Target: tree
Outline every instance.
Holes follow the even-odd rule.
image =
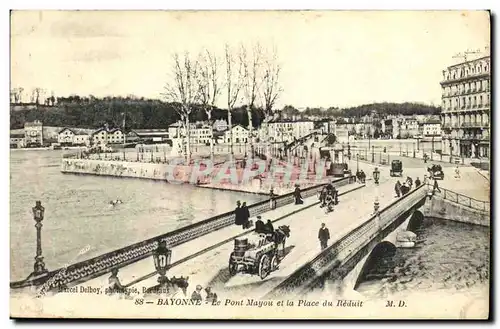
[[[185,156],[189,165],[191,156],[190,143],[190,125],[189,116],[193,108],[193,105],[197,102],[199,94],[197,81],[198,75],[197,71],[199,66],[197,61],[192,60],[188,52],[186,52],[182,57],[176,52],[173,57],[172,81],[166,84],[165,88],[164,97],[170,102],[174,104],[174,108],[180,116],[184,127],[186,140],[185,143],[186,147]]]
[[[277,61],[277,55],[275,50],[271,56],[267,55],[264,62],[263,77],[263,88],[262,92],[263,94],[264,108],[266,115],[272,115],[273,107],[275,103],[282,91],[279,81],[279,79],[281,68]]]
[[[218,70],[219,66],[215,55],[206,50],[204,53],[200,54],[199,61],[198,84],[199,100],[207,116],[210,127],[210,156],[213,163],[214,149],[214,142],[213,127],[212,112],[215,107],[217,99],[220,94],[220,86]]]
[[[40,104],[40,99],[43,95],[44,94],[44,90],[41,88],[37,88],[39,87],[35,88],[34,88],[32,93],[32,98],[35,104],[38,105]]]
[[[248,125],[250,140],[250,152],[253,159],[254,155],[253,134],[253,121],[252,114],[254,110],[256,101],[262,81],[262,74],[261,70],[262,62],[262,50],[260,44],[253,45],[251,56],[248,56],[247,51],[244,46],[241,46],[240,61],[243,65],[244,71],[244,76],[243,93],[246,105],[248,120]]]
[[[239,98],[241,89],[242,89],[244,81],[244,69],[243,64],[240,60],[236,60],[230,49],[226,43],[225,50],[225,57],[226,71],[225,82],[227,93],[227,100],[228,122],[230,149],[230,161],[233,161],[233,149],[232,126],[232,121],[231,112]]]

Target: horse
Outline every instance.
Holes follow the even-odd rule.
[[[154,296],[167,293],[167,294],[174,293],[179,289],[181,289],[184,295],[187,296],[187,289],[189,285],[188,281],[190,276],[185,277],[181,276],[180,278],[176,278],[175,276],[155,286],[148,288],[145,292],[145,296],[153,295]]]
[[[273,234],[273,239],[277,249],[278,255],[279,253],[279,249],[278,247],[281,243],[282,247],[282,252],[284,255],[285,249],[285,245],[286,239],[290,237],[290,233],[291,231],[289,227],[290,226],[285,225],[281,226],[280,226],[276,229],[275,230]]]

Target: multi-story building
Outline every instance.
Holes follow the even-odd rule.
[[[26,122],[24,126],[25,134],[25,145],[28,146],[42,146],[43,144],[43,123],[37,120],[33,122]]]
[[[192,126],[195,126],[191,128],[190,133],[190,140],[191,144],[206,144],[208,145],[212,136],[211,132],[212,130],[209,124],[203,123],[198,123]]]
[[[443,71],[443,80],[440,84],[442,88],[442,111],[441,115],[442,131],[442,146],[443,154],[451,154],[456,156],[475,157],[489,157],[490,151],[490,130],[489,126],[490,120],[490,56],[485,56],[480,58],[463,62],[449,67]]]
[[[115,128],[109,129],[108,127],[104,127],[99,129],[92,133],[91,140],[94,145],[103,144],[119,144],[124,143],[124,134],[120,128]]]
[[[64,128],[59,132],[58,137],[58,143],[62,145],[72,145],[73,143],[75,134],[72,129],[68,128]]]
[[[24,132],[20,133],[11,132],[10,135],[10,147],[13,148],[23,148],[25,145],[25,136]]]
[[[315,128],[315,122],[311,120],[299,120],[295,121],[291,120],[287,120],[275,119],[267,122],[263,122],[261,128],[261,138],[269,137],[271,141],[280,142],[292,142],[295,138],[298,139],[313,132]]]
[[[214,131],[216,131],[220,132],[225,131],[228,129],[228,125],[226,121],[222,119],[218,120],[215,120],[214,124],[213,122],[213,127]]]
[[[437,119],[433,118],[429,118],[428,120],[423,123],[422,128],[423,126],[422,133],[423,137],[426,137],[441,136],[441,121]]]
[[[231,131],[233,144],[241,144],[248,143],[249,141],[249,130],[244,127],[240,125],[233,125]],[[230,140],[230,132],[228,129],[224,134],[224,142],[229,144]]]

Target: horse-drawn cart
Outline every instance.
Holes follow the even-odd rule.
[[[247,237],[234,239],[234,249],[230,256],[229,263],[229,273],[233,276],[239,272],[243,272],[251,274],[257,274],[262,279],[266,278],[271,272],[277,270],[280,260],[278,250],[278,245],[282,243],[284,251],[285,238],[289,236],[289,228],[287,226],[279,228],[272,234],[253,233]]]
[[[441,165],[438,165],[434,164],[426,169],[429,172],[431,180],[432,179],[443,180],[444,178],[444,173],[442,169]]]
[[[397,175],[402,177],[403,173],[403,166],[401,161],[399,160],[393,160],[391,164],[390,175],[392,177]]]

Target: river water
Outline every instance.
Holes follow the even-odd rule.
[[[375,265],[370,268],[363,282],[355,289],[368,299],[383,298],[389,295],[411,293],[417,291],[422,292],[429,291],[457,292],[485,287],[489,284],[490,276],[490,228],[444,220],[426,218],[422,227],[416,232],[419,239],[423,240],[414,248],[397,248],[394,254],[387,253]]]
[[[162,182],[148,180],[62,174],[60,168],[62,153],[71,151],[52,151],[16,150],[10,152],[10,267],[11,281],[23,279],[32,271],[36,249],[36,232],[31,209],[35,204],[35,200],[40,200],[45,208],[45,215],[42,231],[42,245],[44,260],[48,269],[52,270],[176,229],[233,209],[237,200],[245,201],[250,204],[263,200],[265,196],[234,192],[197,188],[187,184],[173,185]],[[120,198],[124,203],[113,207],[108,202]]]

